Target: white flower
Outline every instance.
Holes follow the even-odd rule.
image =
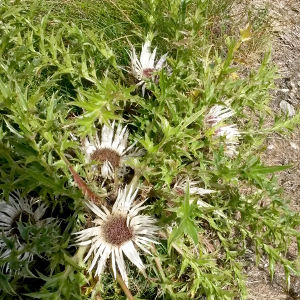
[[[225,137],[225,143],[224,152],[226,156],[232,157],[236,155],[237,154],[236,147],[239,143],[238,141],[238,137],[241,135],[239,131],[236,127],[236,125],[227,125],[219,128],[215,131],[215,135],[218,137]]]
[[[99,217],[92,222],[97,225],[74,234],[80,235],[76,238],[77,245],[91,245],[88,253],[85,258],[86,262],[93,253],[93,259],[89,269],[90,273],[97,263],[96,274],[100,276],[104,269],[107,259],[111,254],[112,265],[115,279],[116,277],[116,264],[124,281],[128,286],[128,280],[124,263],[123,252],[131,262],[140,270],[144,270],[144,266],[134,245],[136,245],[146,252],[150,254],[147,249],[150,243],[158,243],[153,239],[159,227],[154,225],[156,221],[153,217],[138,214],[147,206],[142,206],[145,201],[137,204],[132,204],[137,194],[138,190],[134,191],[132,185],[129,190],[127,185],[124,189],[119,189],[118,196],[110,213],[103,205],[101,209],[91,202],[87,202],[87,206]]]
[[[101,164],[101,173],[102,177],[111,179],[115,177],[113,176],[116,168],[121,177],[126,173],[126,166],[123,164],[131,157],[141,156],[143,152],[142,150],[131,152],[130,154],[126,155],[134,146],[136,144],[133,144],[129,147],[127,147],[127,142],[129,133],[126,126],[122,128],[121,124],[119,124],[115,132],[115,122],[109,127],[103,124],[101,136],[101,142],[96,132],[96,135],[94,141],[90,141],[88,137],[85,140],[82,149],[85,154],[86,162],[96,161]],[[94,170],[96,167],[94,165]]]
[[[3,234],[8,238],[12,238],[15,242],[15,248],[20,251],[26,246],[22,241],[17,225],[17,222],[26,222],[30,220],[31,224],[36,224],[40,220],[44,214],[46,210],[46,206],[42,204],[33,198],[21,197],[19,190],[14,192],[10,193],[8,202],[0,202],[0,225],[3,231]],[[6,248],[7,247],[4,241],[0,239],[0,258],[6,258],[10,256],[11,250]],[[33,258],[33,254],[29,252],[24,252],[18,256],[19,260],[26,260],[31,261]],[[35,204],[38,206],[34,209]],[[6,268],[9,268],[8,264]]]
[[[210,124],[211,126],[215,126],[218,123],[234,115],[234,112],[229,108],[224,106],[218,105],[214,105],[206,116],[206,122]]]
[[[196,195],[196,194],[201,196],[207,194],[214,193],[217,191],[206,189],[200,188],[198,187],[199,181],[189,181],[188,178],[181,178],[175,183],[174,188],[179,195],[184,195],[185,191],[186,191],[187,183],[189,183],[189,189],[190,195]],[[213,208],[213,206],[205,202],[200,199],[197,200],[197,204],[199,207],[212,208]],[[215,210],[214,213],[224,218],[227,218],[225,214],[218,210]],[[171,233],[174,227],[174,223],[173,225],[167,227],[167,230],[169,234]]]
[[[225,155],[232,157],[237,154],[236,147],[239,144],[238,139],[241,134],[234,123],[234,125],[225,125],[221,126],[214,131],[214,137],[225,137],[225,147],[224,151]],[[229,108],[224,106],[218,105],[214,105],[206,116],[205,119],[206,123],[213,127],[218,125],[221,122],[234,115],[234,112]]]
[[[145,83],[144,79],[147,78],[151,78],[153,74],[154,71],[158,71],[162,69],[163,65],[166,61],[167,53],[162,56],[156,64],[155,63],[155,57],[157,48],[156,47],[152,53],[151,52],[151,48],[150,50],[151,45],[150,41],[146,41],[144,45],[142,45],[142,50],[141,52],[140,59],[137,58],[136,52],[134,47],[132,47],[132,52],[129,53],[131,60],[131,70],[134,77],[140,81],[138,85],[142,85],[142,93],[144,97],[145,89]]]
[[[226,138],[226,141],[230,142],[234,142],[235,140],[236,144],[238,144],[237,139],[240,135],[239,130],[237,129],[235,124],[233,125],[229,125],[223,126],[219,128],[215,131],[215,135],[219,137],[221,137],[221,136]]]
[[[191,181],[187,179],[189,178],[180,178],[175,184],[173,188],[178,194],[182,195],[185,193],[187,186],[187,182],[189,185],[189,192],[191,195],[195,194],[202,195],[209,194],[215,192],[214,190],[204,189],[197,186],[200,182],[198,181]]]

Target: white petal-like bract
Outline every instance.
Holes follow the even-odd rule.
[[[100,276],[104,269],[106,261],[111,254],[114,277],[116,277],[116,270],[118,269],[127,286],[128,284],[128,278],[126,272],[123,254],[140,270],[144,269],[143,263],[136,248],[136,246],[144,251],[149,253],[148,249],[151,243],[156,243],[155,235],[157,234],[158,228],[155,224],[155,219],[149,216],[138,214],[140,210],[144,209],[143,203],[134,203],[138,190],[127,186],[123,189],[119,189],[118,195],[111,212],[103,208],[101,209],[91,202],[87,202],[87,206],[99,217],[93,221],[97,226],[86,229],[76,233],[77,236],[76,241],[77,245],[90,245],[90,248],[85,258],[85,262],[93,255],[93,259],[89,269],[90,273],[96,265],[96,275]]]
[[[129,133],[126,126],[124,128],[120,123],[115,130],[115,121],[109,126],[103,125],[101,132],[101,140],[97,133],[93,140],[87,137],[84,141],[82,148],[81,148],[85,155],[86,162],[97,161],[99,165],[102,177],[111,179],[114,178],[114,173],[116,168],[118,171],[118,175],[121,176],[125,175],[127,171],[126,166],[126,160],[133,157],[141,156],[143,152],[140,150],[133,150],[134,144],[128,147],[127,148],[127,144]],[[93,170],[97,170],[97,166],[93,165]]]
[[[133,46],[131,52],[129,53],[131,61],[131,72],[135,78],[139,80],[138,86],[142,86],[142,92],[144,97],[145,89],[145,78],[152,78],[154,72],[162,69],[167,57],[167,53],[162,56],[155,65],[155,58],[157,47],[151,54],[151,45],[150,41],[146,41],[142,47],[141,56],[140,54],[140,59],[137,57],[135,48]]]
[[[220,122],[221,122],[230,117],[234,115],[234,112],[229,108],[224,106],[218,105],[214,105],[206,116],[206,122],[213,126]]]
[[[2,231],[6,238],[12,239],[15,243],[15,248],[18,250],[22,250],[26,245],[23,244],[18,231],[17,222],[24,222],[29,220],[33,223],[38,223],[43,216],[46,210],[46,206],[35,199],[21,196],[19,191],[15,191],[10,193],[8,202],[0,201],[0,224]],[[10,256],[11,250],[7,248],[6,243],[0,239],[0,258],[6,258]],[[18,256],[18,260],[24,260],[31,261],[33,258],[33,254],[29,252],[24,252]],[[9,270],[9,264],[6,264],[6,269]]]
[[[203,195],[213,193],[216,191],[208,189],[201,188],[198,186],[200,182],[198,181],[188,180],[190,179],[186,178],[182,177],[184,178],[179,178],[174,185],[174,187],[173,187],[175,191],[181,194],[184,194],[187,188],[187,184],[189,184],[189,193],[192,195],[196,194],[201,195]]]
[[[214,105],[205,117],[205,122],[212,127],[216,126],[219,127],[215,130],[214,135],[216,137],[222,137],[225,139],[224,150],[225,155],[232,157],[236,155],[237,153],[236,147],[239,143],[238,139],[241,135],[235,124],[231,125],[227,125],[219,124],[228,118],[234,115],[234,112],[229,107],[218,105]]]

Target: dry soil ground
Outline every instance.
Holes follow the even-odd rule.
[[[284,100],[293,106],[296,110],[300,108],[300,0],[249,0],[241,3],[249,9],[252,7],[266,9],[267,14],[272,17],[272,28],[275,38],[272,44],[272,60],[278,65],[281,78],[276,81],[277,88],[273,93],[273,100],[271,104],[272,109],[276,112],[280,112],[280,102]],[[279,182],[284,189],[287,199],[291,199],[290,207],[296,211],[300,211],[300,133],[298,129],[291,138],[285,138],[279,135],[273,135],[268,140],[268,148],[264,158],[265,163],[271,165],[280,165],[293,164],[294,167],[278,175]],[[291,286],[289,291],[286,290],[285,278],[283,270],[278,266],[276,270],[273,282],[271,282],[268,270],[268,260],[261,261],[257,268],[254,262],[249,264],[247,270],[248,280],[247,285],[249,292],[247,299],[251,300],[266,299],[278,300],[289,299],[300,299],[300,279],[296,276],[291,276]],[[297,260],[297,248],[296,243],[292,243],[288,255],[290,259]],[[254,255],[250,255],[250,261],[254,259]]]

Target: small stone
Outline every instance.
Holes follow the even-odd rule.
[[[300,149],[298,148],[300,147],[296,144],[292,142],[290,142],[291,147],[296,150]]]
[[[288,113],[289,117],[293,117],[295,114],[295,110],[293,106],[286,101],[284,100],[283,99],[280,103],[280,107],[282,111],[286,114]]]
[[[281,92],[286,93],[290,91],[289,89],[280,89]]]
[[[271,145],[268,145],[267,149],[270,150],[274,149],[275,148],[274,145],[270,144]]]

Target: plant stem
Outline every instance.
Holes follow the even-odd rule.
[[[132,179],[130,183],[130,184],[133,188],[137,188],[138,187],[138,183],[140,176],[139,172],[138,174],[137,172]]]
[[[85,254],[87,247],[88,246],[80,246],[77,251],[75,255],[74,255],[72,259],[78,264],[80,264],[82,262],[84,254]]]
[[[162,266],[160,262],[159,257],[157,257],[157,252],[155,246],[152,244],[151,248],[152,252],[156,257],[154,259],[155,262],[159,272],[164,283],[166,280],[166,279]]]
[[[106,204],[105,203],[104,199],[103,199],[92,191],[88,186],[81,178],[76,172],[71,165],[64,155],[64,154],[58,152],[58,153],[63,161],[65,162],[68,167],[68,168],[72,175],[74,180],[83,194],[85,196],[91,201],[95,203],[97,205],[101,204],[102,205]]]
[[[135,300],[128,288],[124,282],[121,276],[117,270],[116,273],[116,279],[122,289],[129,300]]]

